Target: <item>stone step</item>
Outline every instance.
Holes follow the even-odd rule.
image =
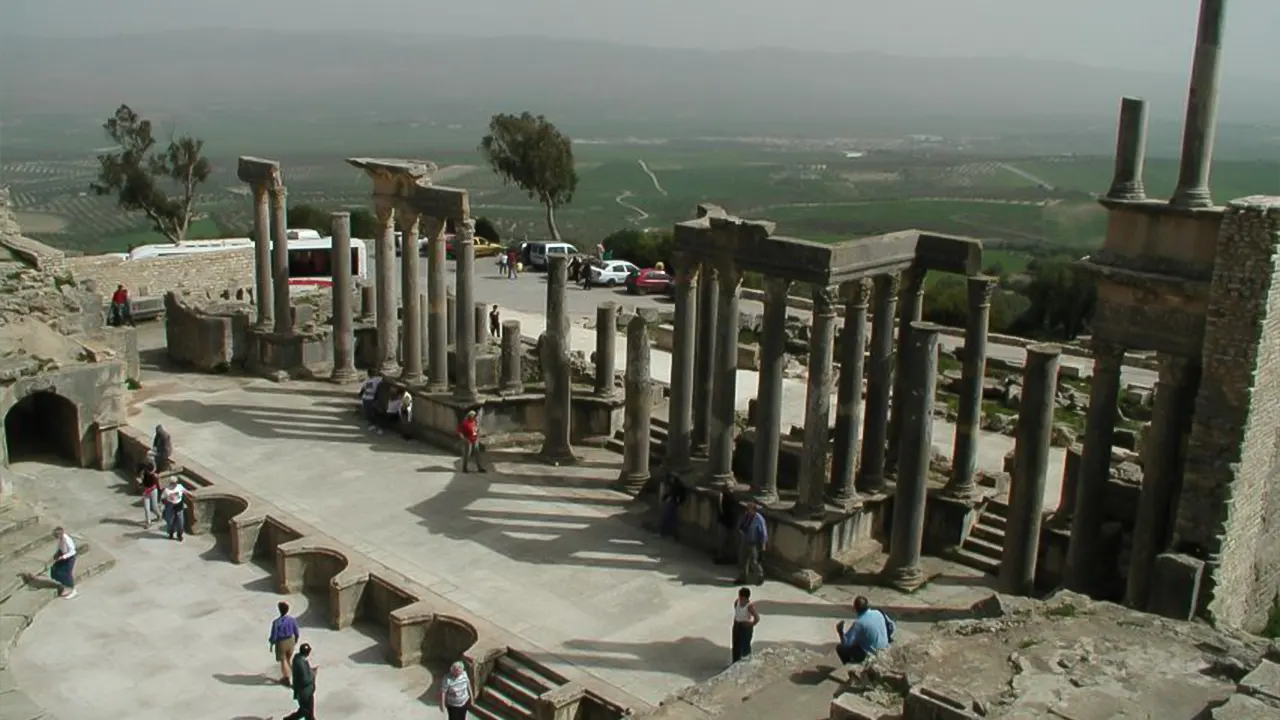
[[[4,562],[4,572],[0,577],[0,614],[3,614],[4,605],[18,592],[28,588],[27,577],[39,576],[47,580],[48,576],[44,574],[50,563],[50,558],[42,553],[36,553],[18,557],[11,562],[7,557]],[[77,539],[77,559],[74,573],[77,582],[102,572],[114,565],[114,558],[103,550],[90,547],[88,541]]]
[[[522,685],[517,678],[498,671],[489,675],[486,684],[486,691],[493,689],[499,692],[504,696],[513,700],[520,706],[532,710],[535,706],[537,697],[541,694],[539,690]]]
[[[983,511],[983,517],[989,515],[1003,519],[1007,519],[1009,515],[1009,507],[1006,502],[999,500],[990,500]]]
[[[37,551],[43,547],[48,555],[52,555],[56,542],[52,536],[52,527],[39,523],[31,523],[4,536],[0,544],[3,549],[0,557],[6,566],[31,553]]]
[[[1002,533],[1006,530],[1007,520],[1005,517],[983,513],[978,519],[977,524],[987,526]]]
[[[481,694],[480,702],[503,718],[516,718],[534,720],[534,708],[532,704],[527,705],[499,689],[493,678],[490,678]]]
[[[998,563],[1002,557],[1003,553],[1003,549],[1000,545],[976,538],[971,535],[963,544],[962,548],[971,552],[977,555],[991,559]]]
[[[37,612],[50,602],[59,601],[56,589],[47,577],[38,586],[27,584],[22,574],[14,573],[11,578],[17,583],[11,582],[10,572],[17,569],[6,563],[5,587],[0,591],[3,595],[0,605],[0,667],[7,667],[10,653],[17,643],[21,634],[32,622]],[[85,580],[102,573],[114,566],[116,559],[101,549],[79,553],[75,573],[78,588]],[[81,598],[64,602],[84,602]]]
[[[39,518],[29,507],[15,503],[0,507],[0,539],[7,547],[8,537],[11,533],[18,532],[38,522]]]
[[[971,529],[969,537],[974,538],[991,543],[999,547],[1003,548],[1004,539],[1005,537],[1003,529],[994,528],[980,522]]]
[[[952,550],[950,554],[952,560],[968,567],[993,575],[998,575],[999,571],[999,562],[990,558],[972,553],[963,547]]]
[[[472,704],[469,715],[480,720],[524,720],[522,717],[503,714],[501,710],[491,709],[482,698]]]
[[[497,667],[500,672],[511,677],[522,686],[534,691],[539,695],[567,683],[566,679],[532,660],[519,651],[509,650],[498,660]]]

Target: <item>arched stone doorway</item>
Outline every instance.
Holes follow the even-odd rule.
[[[10,463],[26,460],[56,456],[72,463],[80,464],[82,447],[78,408],[73,402],[53,391],[44,390],[30,393],[13,405],[6,414],[4,420],[7,459]]]

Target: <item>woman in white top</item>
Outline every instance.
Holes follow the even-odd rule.
[[[166,529],[169,539],[176,538],[179,542],[183,541],[185,532],[186,490],[175,477],[170,477],[168,486],[161,492],[161,498],[164,505],[163,511],[166,524]]]
[[[53,536],[57,541],[57,546],[52,563],[49,570],[49,575],[52,580],[60,585],[59,596],[70,600],[78,594],[74,587],[74,569],[77,551],[75,543],[62,527],[58,527],[53,531]]]
[[[749,588],[743,587],[739,591],[733,606],[734,613],[731,640],[731,650],[733,663],[750,656],[754,629],[760,620],[760,616],[751,600],[751,592]]]
[[[447,715],[448,720],[465,720],[468,714],[473,694],[473,689],[463,662],[459,661],[453,663],[442,683],[440,701],[441,708]]]

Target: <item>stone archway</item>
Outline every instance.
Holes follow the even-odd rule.
[[[6,457],[9,463],[30,459],[45,458],[53,455],[79,465],[81,460],[82,442],[79,419],[79,410],[75,403],[51,390],[31,392],[21,399],[9,409],[4,418],[4,434],[6,442]]]

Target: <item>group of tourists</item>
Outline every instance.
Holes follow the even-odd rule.
[[[150,530],[152,520],[163,521],[169,538],[183,541],[185,537],[189,495],[190,491],[179,480],[173,469],[172,455],[173,449],[171,436],[161,425],[157,425],[151,448],[147,455],[138,468],[138,478],[142,491],[143,527]],[[163,473],[168,473],[167,482],[162,482]]]
[[[509,248],[498,255],[497,263],[500,276],[513,280],[517,279],[520,271],[523,267],[521,260],[521,254],[518,248]]]
[[[380,434],[384,428],[397,430],[407,439],[411,437],[411,426],[413,397],[407,388],[396,387],[370,368],[367,378],[362,385],[358,393],[363,413],[368,424],[368,430]]]

